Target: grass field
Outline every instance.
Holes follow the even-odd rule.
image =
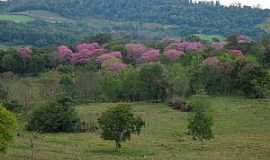
[[[34,20],[35,19],[28,16],[20,15],[12,15],[4,14],[0,14],[0,20],[9,21],[13,21],[17,23],[26,23],[30,22]]]
[[[28,132],[24,131],[20,127],[20,135],[16,138],[15,143],[11,145],[7,154],[0,157],[1,160],[20,160],[31,159],[32,151],[34,159],[39,160],[146,160],[242,160],[270,160],[270,100],[250,100],[242,98],[220,97],[207,97],[211,103],[211,111],[214,117],[215,125],[214,129],[215,139],[206,144],[203,150],[200,150],[200,145],[184,134],[186,126],[186,114],[172,110],[164,104],[132,103],[133,110],[146,121],[146,127],[140,136],[134,136],[131,141],[124,144],[122,150],[118,152],[113,152],[114,143],[105,141],[99,138],[98,132],[91,133],[63,134],[65,133],[55,134],[39,134],[35,136]],[[84,121],[94,123],[100,114],[109,107],[117,104],[93,104],[77,106],[77,110]],[[30,138],[34,136],[34,150],[30,148]],[[24,116],[19,116],[20,124],[25,123]]]

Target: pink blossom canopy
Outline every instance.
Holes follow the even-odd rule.
[[[61,60],[71,60],[73,53],[73,51],[66,46],[62,45],[63,46],[59,46],[58,49],[58,58]]]
[[[83,44],[78,44],[76,47],[76,48],[78,51],[82,50],[86,50],[84,49],[89,50],[95,50],[103,48],[97,43],[81,43]]]
[[[144,63],[153,62],[159,60],[160,54],[160,50],[156,49],[155,49],[150,48],[146,50],[141,56],[140,58],[139,56],[138,62],[140,63]]]
[[[218,65],[220,62],[218,58],[216,57],[209,57],[203,61],[202,64],[205,65]]]
[[[22,48],[20,48],[16,51],[18,52],[20,57],[25,58],[31,58],[31,56],[32,50],[30,48],[24,47]]]
[[[225,43],[223,42],[215,42],[213,43],[212,43],[211,47],[215,49],[220,50],[224,49],[225,45]]]
[[[241,50],[233,49],[235,50],[231,50],[229,51],[231,55],[235,56],[242,57],[244,56],[243,52]]]
[[[238,43],[242,44],[246,44],[251,43],[254,41],[249,37],[244,35],[240,35],[238,38]]]
[[[128,65],[122,62],[118,62],[114,63],[107,65],[105,69],[113,73],[117,73],[124,69],[128,67]]]
[[[203,44],[200,42],[179,42],[177,43],[172,43],[168,45],[165,49],[166,50],[174,49],[177,50],[185,52],[193,51],[197,51],[203,48]]]
[[[182,51],[179,51],[174,49],[170,49],[170,50],[165,51],[165,55],[172,61],[175,61],[181,57],[185,55],[186,54]]]
[[[128,55],[129,57],[135,59],[135,60],[139,58],[144,52],[146,52],[147,49],[144,44],[128,43],[130,44],[126,44],[125,47],[127,49]]]
[[[122,58],[122,53],[117,51],[116,52],[112,52],[105,54],[102,55],[97,57],[96,62],[101,64],[102,63],[107,60],[114,58]]]

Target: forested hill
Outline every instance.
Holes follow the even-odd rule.
[[[265,10],[244,6],[246,7],[236,7],[238,6],[225,7],[217,3],[202,3],[198,4],[190,3],[189,0],[56,0],[10,0],[5,7],[6,11],[13,13],[23,12],[31,10],[40,10],[52,12],[67,18],[80,21],[90,17],[97,19],[107,20],[115,22],[123,22],[127,23],[131,22],[146,23],[152,23],[160,25],[166,25],[169,27],[161,27],[160,32],[171,32],[177,36],[183,36],[191,34],[209,34],[228,35],[236,32],[255,37],[261,34],[263,31],[259,28],[260,24],[264,23],[270,15],[270,10]],[[117,28],[124,28],[125,31],[134,29],[138,26],[129,26],[125,25]],[[167,29],[170,31],[163,31]]]

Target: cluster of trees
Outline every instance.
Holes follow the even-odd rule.
[[[258,42],[254,41],[248,37],[239,35],[235,35],[228,38],[226,42],[216,42],[209,44],[200,41],[192,42],[180,40],[168,40],[164,42],[147,46],[143,44],[133,43],[129,43],[117,40],[112,40],[103,44],[91,41],[86,43],[81,43],[75,46],[60,46],[56,52],[54,48],[39,49],[33,48],[21,48],[17,50],[8,50],[0,52],[0,72],[12,72],[23,75],[38,75],[39,73],[51,70],[57,70],[61,76],[59,83],[70,97],[92,101],[139,101],[143,100],[164,101],[169,97],[178,96],[187,96],[196,93],[203,92],[209,94],[229,94],[239,93],[250,97],[259,98],[267,96],[267,92],[269,76],[266,68],[269,66],[269,38],[265,38]],[[95,38],[99,41],[103,36]]]

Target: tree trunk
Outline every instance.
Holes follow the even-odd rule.
[[[116,151],[118,151],[121,147],[121,145],[119,141],[115,141],[116,147]]]

